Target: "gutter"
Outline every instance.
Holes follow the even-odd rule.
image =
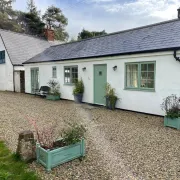
[[[170,48],[159,49],[149,50],[140,51],[132,52],[121,53],[111,54],[104,55],[94,56],[85,57],[73,58],[64,59],[54,60],[41,61],[27,62],[31,60],[29,60],[21,64],[29,64],[42,63],[51,62],[66,61],[77,60],[86,59],[97,58],[106,57],[110,57],[124,55],[130,55],[137,54],[150,53],[159,52],[170,51],[174,51],[179,49],[180,47],[172,47]]]
[[[174,58],[177,60],[175,61],[179,61],[180,63],[180,57],[177,57],[177,50],[178,49],[174,50]]]

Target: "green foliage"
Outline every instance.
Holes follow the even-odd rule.
[[[49,87],[50,87],[50,91],[49,94],[56,95],[60,95],[60,86],[58,82],[54,80],[50,80],[48,83]]]
[[[100,31],[90,31],[83,29],[78,35],[78,40],[80,40],[90,38],[97,36],[105,35],[108,34],[104,31],[106,30]]]
[[[27,8],[31,14],[36,14],[37,12],[37,6],[36,8],[34,0],[27,0]]]
[[[180,98],[173,94],[172,95],[167,97],[164,99],[162,104],[161,105],[162,111],[163,109],[166,113],[166,116],[170,118],[176,118],[180,117]]]
[[[68,129],[64,131],[62,135],[63,141],[66,144],[64,145],[69,145],[74,144],[81,141],[82,137],[83,139],[86,131],[86,130],[83,125],[72,124]]]
[[[180,98],[173,94],[172,95],[167,97],[164,99],[162,105],[161,103],[162,111],[163,109],[166,113],[166,116],[172,118],[176,118],[180,117]]]
[[[65,17],[60,9],[54,6],[48,7],[48,8],[45,14],[41,17],[40,12],[41,11],[38,11],[34,0],[28,0],[27,2],[27,6],[28,12],[17,11],[12,9],[11,2],[12,1],[0,0],[0,28],[17,32],[24,33],[41,37],[44,37],[44,30],[45,24],[42,20],[42,18],[44,19],[49,26],[54,28],[55,34],[55,39],[65,41],[69,38],[68,34],[65,30],[65,26],[67,26],[68,22],[67,18]]]
[[[21,156],[21,155],[17,153],[13,153],[12,156],[12,158],[16,161],[22,161]]]
[[[15,159],[14,158],[14,154],[13,156],[2,141],[0,141],[0,180],[38,180],[39,178],[33,172],[27,171],[27,166],[24,162],[20,161],[18,161]]]
[[[42,19],[46,21],[46,23],[49,27],[53,27],[55,31],[55,37],[57,40],[61,40],[64,41],[68,39],[68,34],[65,30],[65,28],[68,24],[68,20],[64,15],[60,9],[61,8],[58,8],[54,6],[50,6],[50,8],[49,6],[45,13],[42,17]]]
[[[82,80],[81,78],[81,80],[77,80],[77,82],[75,82],[75,86],[73,90],[73,95],[79,94],[83,94],[84,92],[84,84]]]
[[[115,108],[115,104],[118,99],[118,98],[115,94],[115,89],[111,87],[111,86],[108,82],[106,85],[106,93],[105,97],[108,99],[110,104],[113,109]]]
[[[5,13],[7,13],[9,15],[13,15],[14,13],[12,9],[12,2],[15,2],[15,0],[11,1],[13,0],[0,0],[0,12]]]
[[[2,29],[9,30],[17,32],[22,32],[22,30],[21,25],[18,24],[17,19],[17,12],[13,10],[11,5],[12,1],[0,0],[0,28]]]

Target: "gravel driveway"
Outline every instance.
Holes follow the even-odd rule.
[[[0,101],[1,105],[0,112],[0,139],[4,139],[11,150],[15,152],[17,143],[18,133],[24,130],[33,130],[26,117],[30,117],[37,120],[38,126],[54,124],[55,122],[57,125],[57,133],[67,126],[68,122],[76,122],[83,123],[88,129],[86,136],[86,150],[87,156],[81,163],[78,159],[53,169],[50,173],[46,173],[43,167],[35,162],[29,165],[31,169],[37,172],[43,179],[48,180],[60,179],[61,180],[97,180],[95,179],[103,180],[107,179],[109,180],[134,179],[138,180],[143,179],[147,180],[152,179],[175,180],[180,178],[180,131],[173,129],[163,127],[163,118],[132,112],[118,110],[114,111],[110,111],[99,107],[94,108],[86,105],[78,105],[68,101],[62,101],[54,102],[29,95],[4,92],[0,92]]]

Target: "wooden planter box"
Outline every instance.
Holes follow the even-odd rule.
[[[47,100],[54,100],[52,101],[60,100],[60,95],[52,95],[48,94],[46,97]]]
[[[180,129],[180,117],[178,118],[172,118],[174,119],[165,116],[164,119],[164,126],[172,127],[173,128]]]
[[[37,162],[42,164],[46,169],[48,171],[52,170],[50,169],[64,163],[72,160],[77,158],[85,156],[85,145],[84,140],[83,138],[80,142],[75,144],[59,148],[49,151],[51,150],[46,150],[43,148],[38,144],[36,146],[36,152]]]

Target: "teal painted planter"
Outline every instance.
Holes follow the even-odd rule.
[[[45,167],[47,171],[51,171],[51,168],[53,168],[59,165],[77,158],[85,156],[85,143],[83,138],[80,142],[75,144],[59,148],[49,151],[51,150],[46,150],[39,145],[38,143],[36,146],[36,152],[37,162],[41,164]]]
[[[170,127],[178,129],[180,129],[180,117],[178,118],[172,118],[174,119],[170,118],[169,118],[165,116],[164,119],[164,126]]]
[[[60,95],[49,95],[49,93],[46,97],[47,100],[54,100],[52,101],[60,100]]]

